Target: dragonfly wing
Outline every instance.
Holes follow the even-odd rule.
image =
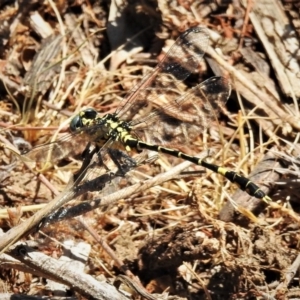
[[[46,218],[45,223],[52,223],[77,216],[93,209],[89,203],[80,203],[75,206],[66,208],[61,207],[71,200],[84,194],[93,192],[93,199],[101,197],[100,195],[104,195],[108,192],[112,182],[117,185],[117,179],[126,175],[131,170],[137,166],[137,161],[126,153],[117,149],[110,149],[104,147],[98,151],[94,151],[95,149],[90,150],[85,157],[82,167],[76,175],[76,180],[66,189],[68,190],[62,198],[61,202],[58,202],[55,208]],[[89,194],[89,201],[92,200]]]
[[[208,79],[203,82],[192,88],[186,93],[182,96],[176,99],[175,105],[165,109],[164,111],[170,114],[170,112],[175,111],[179,109],[186,114],[179,113],[181,114],[177,113],[177,117],[180,116],[180,120],[188,123],[197,124],[200,128],[205,129],[210,125],[212,120],[216,120],[219,114],[223,109],[230,95],[231,91],[231,86],[229,81],[224,77],[219,76],[215,76]]]
[[[88,142],[88,136],[81,134],[73,133],[71,134],[66,134],[62,137],[57,140],[57,141],[39,145],[30,150],[22,155],[23,159],[27,161],[32,161],[46,163],[50,163],[53,165],[65,158],[72,155],[77,155],[83,152]]]
[[[209,40],[209,36],[206,28],[202,27],[194,27],[181,34],[165,56],[162,61],[160,61],[150,74],[146,75],[139,84],[132,89],[124,100],[124,104],[117,109],[116,114],[122,117],[123,120],[131,120],[138,116],[136,112],[150,104],[161,95],[166,94],[173,99],[173,100],[179,96],[178,93],[177,85],[191,74],[199,69],[199,64],[205,52]]]
[[[170,145],[170,143],[179,144],[188,142],[200,134],[204,129],[208,128],[213,120],[217,120],[219,113],[222,111],[231,91],[231,86],[229,82],[226,78],[217,76],[218,77],[212,77],[196,86],[173,101],[164,106],[158,103],[156,105],[156,110],[153,110],[147,117],[140,120],[135,120],[132,124],[139,137],[145,129],[152,134],[147,137],[148,142]]]

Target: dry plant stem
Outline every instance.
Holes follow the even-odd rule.
[[[275,297],[277,291],[278,292],[279,292],[283,290],[288,290],[288,287],[290,283],[295,276],[297,274],[300,267],[300,254],[299,254],[289,269],[286,270],[286,274],[285,279],[282,283],[279,284],[273,294]]]
[[[234,79],[234,83],[239,86],[239,91],[244,98],[255,106],[265,111],[271,121],[277,126],[287,125],[288,124],[298,130],[300,130],[300,123],[299,119],[287,113],[278,105],[279,99],[272,98],[270,94],[265,94],[262,90],[258,88],[237,70],[231,65],[218,55],[212,47],[207,47],[206,53],[228,72],[229,72]],[[273,136],[273,132],[270,131],[267,126],[262,126],[264,130],[268,136]],[[290,127],[287,131],[291,131]]]
[[[260,292],[260,294],[263,298],[261,299],[273,300],[277,300],[275,298],[271,296],[267,293]]]
[[[53,29],[48,22],[45,21],[41,15],[41,14],[36,11],[30,13],[30,23],[35,32],[39,34],[42,38],[46,38],[54,33]]]
[[[151,300],[155,300],[158,299],[154,297],[149,293],[148,293],[134,275],[126,266],[117,256],[113,250],[109,246],[104,239],[99,236],[93,229],[85,223],[83,218],[79,217],[78,219],[82,225],[93,237],[102,247],[106,252],[115,262],[120,269],[120,270],[126,274],[126,276],[120,275],[116,278],[115,282],[120,281],[130,287],[139,294],[147,299]]]
[[[122,260],[120,260],[110,246],[106,243],[105,239],[101,238],[93,228],[87,224],[86,223],[82,217],[79,217],[77,218],[81,224],[92,236],[102,247],[106,252],[115,262],[120,270],[122,270],[127,276],[134,277],[134,275],[125,265]]]
[[[96,200],[90,201],[90,204],[87,210],[84,211],[84,213],[95,209],[99,207],[106,206],[110,206],[115,204],[118,200],[124,199],[124,202],[128,202],[132,203],[135,200],[140,201],[140,198],[133,199],[134,195],[140,193],[138,192],[144,191],[154,186],[159,185],[167,181],[171,180],[175,177],[179,175],[183,170],[189,167],[192,163],[186,161],[164,173],[158,175],[153,178],[147,180],[143,182],[140,182],[108,195]],[[1,240],[0,243],[1,246]]]
[[[258,36],[264,47],[274,70],[282,92],[286,95],[293,98],[295,105],[295,112],[297,116],[299,114],[296,98],[300,96],[299,81],[299,75],[300,67],[297,59],[299,48],[299,42],[292,27],[283,7],[281,5],[280,1],[266,0],[262,1],[256,1],[250,14],[251,23],[252,23]],[[242,0],[243,5],[245,6],[245,0]]]
[[[0,245],[0,253],[2,253],[8,249],[9,247],[22,238],[26,236],[50,213],[58,209],[62,205],[70,200],[68,197],[70,195],[67,193],[62,193],[43,208],[31,217],[19,225],[14,227],[7,232],[1,236]],[[169,171],[145,182],[146,183],[139,183],[107,196],[103,197],[100,202],[100,205],[108,205],[112,204],[121,199],[126,198],[130,196],[134,193],[139,191],[144,190],[168,180],[172,179],[182,171],[192,164],[189,162],[184,162],[179,165],[173,168]],[[61,204],[58,206],[57,204]]]
[[[238,49],[242,47],[243,42],[246,31],[246,29],[249,23],[249,15],[253,6],[255,0],[247,0],[247,6],[245,14],[245,16],[241,33],[239,45]]]
[[[245,138],[244,126],[242,126],[242,114],[239,110],[237,118],[239,127],[239,131],[240,149],[240,157],[243,158],[246,156],[246,153]],[[247,167],[245,163],[240,167],[247,172]]]
[[[66,197],[68,195],[63,194],[61,197],[61,195],[57,197],[53,200],[47,205],[31,217],[25,221],[9,230],[8,232],[3,235],[1,240],[0,243],[0,252],[2,253],[7,250],[10,246],[22,238],[26,236],[31,233],[32,230],[50,213],[58,209],[57,204],[58,200],[61,203],[62,198]],[[70,199],[65,199],[68,200]]]
[[[129,300],[120,293],[111,285],[104,282],[100,282],[94,279],[93,277],[82,272],[76,273],[73,269],[69,268],[68,264],[64,262],[60,262],[40,252],[35,251],[31,248],[24,245],[18,245],[9,251],[9,255],[21,261],[29,267],[42,273],[44,277],[64,284],[71,287],[76,291],[89,299],[118,300]]]
[[[33,171],[29,164],[24,161],[24,163],[28,169],[30,169],[33,173],[37,175],[39,180],[55,195],[58,195],[59,193],[57,190],[48,180],[43,174],[39,174]],[[0,141],[3,142],[3,146],[4,148],[6,144],[7,145],[11,148],[8,150],[12,150],[16,155],[20,155],[18,149],[6,139],[2,136],[0,134]]]
[[[275,169],[280,167],[279,161],[275,161],[275,157],[273,153],[276,153],[276,148],[272,148],[265,156],[261,162],[259,162],[255,169],[249,176],[249,177],[253,182],[260,183],[267,181],[267,185],[279,179],[279,174],[273,171]],[[263,202],[260,200],[250,196],[243,192],[239,190],[232,197],[238,206],[245,208],[255,214],[261,212],[264,208]],[[233,207],[230,202],[227,202],[220,212],[219,216],[222,221],[227,222],[234,222],[244,226],[248,225],[250,220],[243,215],[240,215]],[[261,188],[264,192],[268,194],[270,188],[262,186]]]
[[[183,265],[186,266],[186,267],[189,271],[197,280],[201,286],[206,296],[207,300],[213,300],[207,287],[203,280],[198,275],[194,270],[195,269],[191,268],[190,264],[186,263],[188,262],[183,262]]]
[[[9,269],[13,269],[26,273],[35,274],[38,276],[42,277],[43,275],[43,273],[38,270],[35,270],[31,267],[30,267],[16,259],[11,257],[10,255],[5,254],[1,254],[0,257],[1,268]]]
[[[72,31],[72,36],[79,50],[84,63],[87,67],[92,68],[95,64],[95,59],[97,51],[96,50],[88,41],[80,27],[81,26],[78,26],[76,18],[73,14],[70,13],[65,15],[65,21],[70,31],[71,29]],[[81,46],[84,45],[83,47]]]
[[[4,293],[0,293],[0,300],[12,300],[10,299],[18,300],[48,300],[52,299],[50,297],[46,297],[30,296],[22,294],[16,294]],[[69,298],[63,297],[59,298],[55,297],[55,300],[75,300],[77,299],[73,298],[67,297]]]
[[[124,284],[129,287],[145,299],[150,300],[158,300],[161,298],[156,298],[158,297],[152,295],[143,287],[135,280],[127,276],[123,275],[118,275],[120,276],[116,277],[114,284],[118,284],[116,283],[121,282]]]
[[[125,188],[110,195],[106,196],[101,199],[100,206],[112,205],[117,201],[121,199],[125,199],[125,201],[133,202],[131,198],[129,198],[132,194],[147,190],[152,187],[158,185],[162,184],[163,182],[168,181],[172,179],[182,172],[185,169],[189,167],[192,163],[186,161],[174,167],[168,171],[162,174],[160,174],[155,177],[148,180],[144,182],[140,182],[129,187]]]
[[[56,196],[60,195],[59,194],[59,191],[53,186],[43,174],[38,174],[38,178],[52,193]]]

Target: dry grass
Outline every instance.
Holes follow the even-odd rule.
[[[117,274],[135,275],[151,294],[164,294],[160,297],[176,296],[180,299],[250,299],[254,298],[287,299],[300,293],[297,279],[299,227],[298,204],[299,110],[297,101],[300,95],[296,80],[298,75],[297,42],[290,36],[274,36],[260,25],[256,7],[236,7],[231,2],[221,5],[185,1],[171,2],[159,1],[158,7],[152,2],[123,4],[120,15],[112,3],[109,8],[96,1],[56,1],[20,3],[18,10],[12,0],[0,5],[1,31],[1,88],[0,117],[2,150],[1,155],[1,227],[4,232],[16,233],[18,228],[32,228],[19,236],[3,235],[1,246],[26,239],[28,245],[14,246],[1,255],[2,298],[4,293],[54,297],[56,290],[63,291],[70,289],[52,284],[56,280],[72,288],[77,298],[126,299],[119,291],[101,280],[111,281]],[[180,149],[189,153],[205,157],[209,149],[209,160],[251,178],[274,200],[268,205],[240,190],[221,176],[177,159],[161,155],[158,159],[132,154],[141,163],[122,178],[116,178],[101,191],[86,193],[68,204],[69,207],[84,203],[89,205],[88,210],[81,218],[74,218],[46,226],[38,231],[38,226],[50,204],[61,198],[60,192],[65,191],[69,178],[81,168],[80,155],[85,145],[64,145],[69,157],[40,173],[16,153],[24,148],[62,139],[73,115],[89,106],[104,113],[113,113],[127,93],[156,63],[163,45],[171,45],[180,32],[200,23],[211,29],[212,46],[207,51],[208,60],[201,65],[202,73],[198,76],[192,75],[180,88],[184,90],[216,73],[231,78],[233,92],[220,118],[211,124],[208,130],[201,133],[188,145],[180,145]],[[134,35],[138,35],[134,44],[126,41]],[[271,40],[281,52],[273,51]],[[295,43],[292,54],[289,42]],[[108,296],[99,296],[104,290]],[[287,62],[284,51],[289,54]]]

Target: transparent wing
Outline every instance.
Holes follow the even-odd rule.
[[[79,131],[78,133],[66,134],[58,139],[57,141],[39,145],[35,147],[27,152],[23,153],[23,159],[26,161],[31,161],[47,163],[55,164],[59,161],[68,156],[77,155],[83,152],[89,140],[87,135],[81,134]]]
[[[183,123],[195,124],[202,129],[208,126],[212,118],[216,116],[227,99],[230,92],[230,85],[223,77],[214,77],[200,84],[183,95],[178,95],[177,85],[191,73],[197,70],[208,43],[208,34],[205,28],[196,27],[187,31],[180,36],[164,58],[150,74],[144,78],[140,84],[130,92],[123,105],[117,109],[116,114],[121,116],[123,120],[129,119],[130,115],[138,116],[137,109],[143,105],[151,103],[155,109],[145,118],[141,121],[135,117],[131,123],[137,130],[139,126],[152,130],[150,124],[156,124],[160,123],[164,126],[157,126],[152,132],[154,139],[158,136],[163,143],[169,140],[174,141],[174,136],[184,133],[187,137],[190,133],[181,127]],[[49,162],[53,164],[68,155],[73,154],[74,148],[78,151],[83,151],[87,144],[94,142],[99,150],[92,160],[83,166],[85,174],[84,178],[77,178],[72,186],[68,187],[68,195],[75,196],[75,191],[81,183],[90,182],[96,178],[100,178],[111,169],[108,162],[112,162],[120,170],[126,170],[121,160],[122,154],[115,154],[111,151],[119,151],[125,155],[117,143],[115,145],[113,139],[103,141],[103,124],[84,127],[75,133],[69,134],[55,142],[39,146],[26,153],[25,157],[35,161]],[[168,99],[163,99],[167,93]]]
[[[202,131],[210,126],[212,121],[217,119],[220,112],[223,108],[231,92],[231,87],[230,83],[226,78],[217,76],[218,77],[212,77],[192,88],[187,92],[180,96],[172,102],[165,105],[158,100],[155,104],[156,108],[145,118],[135,120],[131,124],[138,133],[137,135],[140,136],[144,130],[151,132],[151,136],[147,136],[148,141],[162,144],[179,143],[186,142],[193,139],[195,136],[199,135]]]
[[[192,73],[198,70],[200,62],[205,52],[209,40],[209,36],[206,28],[200,27],[195,27],[188,30],[179,36],[175,43],[170,49],[163,59],[150,74],[146,75],[138,85],[132,89],[124,100],[124,104],[117,109],[116,114],[124,120],[130,120],[139,115],[136,112],[164,94],[168,94],[168,101],[172,101],[178,97],[178,90],[176,87],[180,82],[188,77]]]
[[[89,126],[83,127],[71,133],[66,134],[61,137],[55,141],[39,145],[24,153],[22,153],[23,158],[27,161],[31,161],[47,163],[55,164],[68,156],[72,156],[80,154],[84,151],[88,143],[92,143],[97,144],[98,148],[102,147],[105,144],[109,144],[106,138],[103,140],[103,124],[92,124]]]
[[[48,214],[46,222],[59,221],[66,216],[69,210],[61,209],[61,207],[70,201],[88,192],[101,192],[107,184],[118,177],[124,177],[129,171],[137,166],[136,159],[132,158],[122,151],[117,149],[109,149],[104,147],[98,151],[97,148],[90,148],[86,154],[81,168],[74,177],[74,182],[67,187],[66,190],[56,204]],[[85,207],[80,208],[80,206],[75,209],[75,214],[78,215],[84,213]],[[71,213],[71,218],[75,216]]]
[[[150,114],[151,118],[147,117],[142,123],[149,126],[159,115],[162,120],[167,115],[178,118],[179,102],[187,102],[188,97],[190,100],[191,96],[185,96],[185,101],[181,100],[176,103],[176,99],[179,95],[176,86],[193,72],[197,70],[206,48],[208,44],[209,36],[206,28],[198,27],[194,27],[181,34],[164,58],[150,74],[144,77],[140,84],[133,88],[124,100],[124,104],[117,109],[116,114],[120,116],[122,120],[133,120],[139,116],[139,109],[146,105],[153,104],[157,109]],[[54,164],[68,155],[73,155],[75,150],[78,152],[83,151],[86,144],[91,141],[92,134],[84,134],[84,131],[97,132],[97,125],[84,128],[75,134],[67,135],[55,142],[39,146],[26,153],[24,157],[37,162],[48,162]],[[160,102],[161,98],[167,96],[167,110],[164,109],[164,113],[160,113],[159,106],[166,106],[164,101]],[[141,123],[140,121],[133,121],[133,124]],[[193,104],[194,108],[197,105]]]

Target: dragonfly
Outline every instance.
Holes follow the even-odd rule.
[[[202,158],[190,155],[174,147],[174,145],[188,145],[189,141],[196,138],[216,120],[223,109],[231,93],[231,84],[227,78],[220,76],[212,77],[185,92],[182,82],[190,75],[198,71],[209,42],[209,33],[205,27],[192,27],[180,35],[164,57],[150,73],[145,76],[136,86],[132,88],[113,113],[102,114],[92,108],[83,109],[70,121],[70,134],[54,142],[39,146],[24,154],[24,157],[34,161],[48,161],[52,163],[59,160],[65,156],[65,145],[71,141],[75,148],[83,144],[94,145],[93,158],[88,159],[82,174],[75,179],[73,185],[69,186],[63,196],[58,199],[52,207],[51,214],[76,195],[77,191],[84,191],[86,187],[78,188],[83,180],[89,181],[94,175],[94,166],[99,166],[103,173],[110,171],[110,166],[107,161],[113,162],[118,170],[113,177],[125,174],[137,165],[129,158],[132,152],[140,152],[147,150],[165,154],[182,159],[203,167],[223,176],[250,195],[269,203],[271,199],[251,180],[236,172],[215,164],[209,163],[206,158]],[[100,188],[110,180],[104,176],[98,187]],[[126,161],[130,163],[126,168]],[[42,213],[41,219],[45,217]],[[89,189],[90,185],[85,186]]]
[[[209,33],[205,27],[193,27],[182,33],[164,57],[151,72],[142,79],[140,83],[131,90],[118,107],[115,112],[103,115],[92,108],[88,108],[81,111],[71,120],[70,125],[71,134],[63,139],[47,145],[43,145],[28,152],[26,156],[33,160],[42,160],[46,152],[51,152],[47,159],[52,161],[61,159],[64,155],[63,151],[65,142],[74,139],[73,144],[80,143],[93,143],[97,148],[97,157],[106,169],[104,158],[111,148],[126,152],[148,150],[162,153],[183,159],[208,169],[223,176],[231,182],[236,184],[250,195],[269,203],[270,198],[251,180],[227,168],[210,163],[205,159],[190,155],[165,145],[184,143],[198,135],[210,126],[212,121],[217,119],[231,93],[231,86],[229,80],[221,76],[212,77],[183,93],[178,92],[181,82],[191,74],[197,71],[209,42]],[[118,158],[110,155],[114,163],[121,169]]]

